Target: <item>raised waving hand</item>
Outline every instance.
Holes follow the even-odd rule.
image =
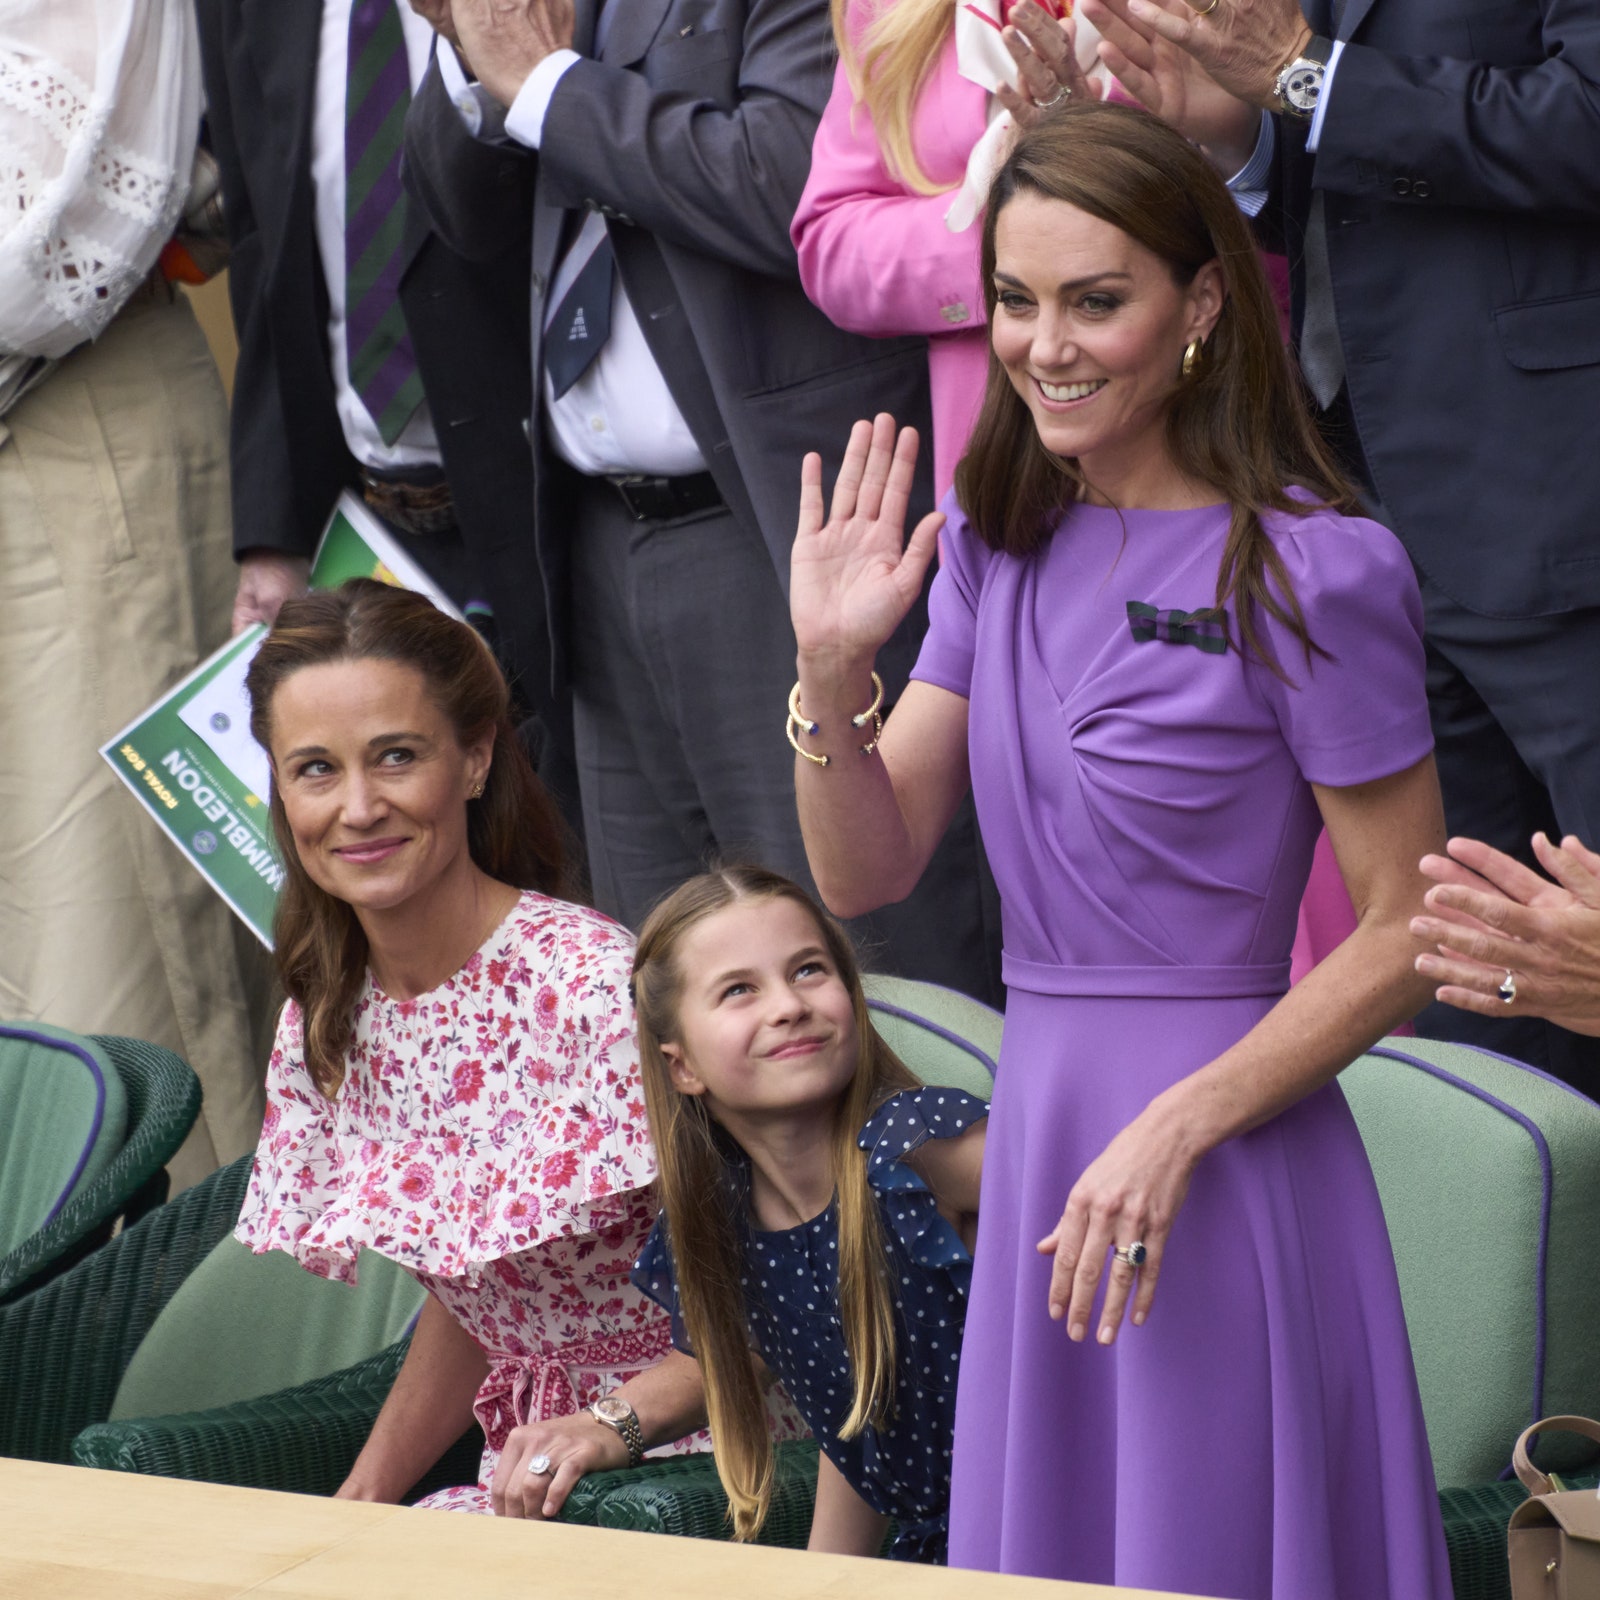
[[[920,591],[945,517],[936,511],[922,518],[907,542],[904,532],[918,447],[915,428],[898,429],[892,416],[880,413],[872,423],[855,423],[829,506],[825,513],[820,455],[808,453],[802,466],[799,522],[791,556],[791,615],[800,656],[824,669],[835,665],[841,672],[870,662],[911,607]]]

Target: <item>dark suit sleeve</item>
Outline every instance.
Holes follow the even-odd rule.
[[[308,527],[297,510],[294,493],[295,472],[283,419],[283,392],[264,301],[265,251],[245,178],[233,120],[228,67],[228,0],[198,0],[197,11],[207,105],[206,120],[211,147],[218,162],[230,251],[228,270],[229,294],[238,347],[230,426],[234,555],[260,548],[309,557],[321,529]]]
[[[1407,58],[1355,43],[1345,46],[1331,88],[1316,157],[1314,184],[1325,189],[1417,205],[1446,206],[1588,218],[1600,215],[1600,8],[1591,0],[1544,0],[1538,7],[1508,2],[1498,11],[1480,9],[1469,18],[1470,42],[1483,38],[1487,53],[1534,56],[1542,43],[1544,59],[1500,67],[1447,55]]]
[[[408,112],[405,133],[403,176],[408,192],[423,208],[433,232],[455,255],[480,264],[496,261],[519,239],[524,252],[538,164],[536,153],[508,138],[473,136],[449,96],[436,64],[431,63]]]
[[[752,0],[741,40],[724,31],[672,40],[646,57],[643,73],[581,59],[561,77],[547,111],[540,150],[546,181],[558,182],[572,205],[603,204],[657,237],[769,276],[798,279],[798,265],[789,230],[808,173],[813,137],[833,80],[827,0]],[[724,66],[732,68],[731,105],[712,98],[705,88]]]

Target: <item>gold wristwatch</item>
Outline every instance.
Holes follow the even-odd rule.
[[[644,1457],[645,1447],[643,1432],[635,1410],[628,1401],[614,1393],[600,1397],[587,1408],[594,1418],[617,1433],[626,1445],[630,1467],[637,1467]]]

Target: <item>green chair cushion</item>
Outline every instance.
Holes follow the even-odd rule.
[[[958,1088],[985,1100],[991,1098],[1004,1018],[984,1004],[956,991],[918,980],[868,975],[863,979],[875,1027],[897,1056],[926,1083]]]
[[[1600,1106],[1540,1073],[1482,1050],[1418,1039],[1387,1039],[1340,1077],[1372,1163],[1391,1237],[1439,1487],[1493,1481],[1507,1464],[1517,1433],[1539,1416],[1557,1413],[1600,1414],[1600,1361],[1596,1360],[1595,1328],[1600,1327]],[[1565,1435],[1541,1453],[1541,1462],[1560,1470],[1584,1459],[1581,1448]]]
[[[357,1287],[315,1277],[282,1251],[258,1256],[229,1235],[209,1252],[165,1306],[132,1358],[110,1407],[111,1421],[208,1410],[305,1384],[362,1361],[400,1338],[422,1304],[425,1292],[405,1270],[369,1251],[360,1260]]]
[[[127,1130],[128,1100],[120,1077],[106,1053],[84,1037],[36,1022],[0,1023],[0,1257],[8,1254],[50,1222],[78,1189],[100,1176],[121,1147]]]

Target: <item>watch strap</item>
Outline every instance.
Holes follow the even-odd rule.
[[[606,1416],[600,1411],[598,1400],[588,1408],[596,1420],[615,1431],[622,1439],[628,1451],[630,1469],[638,1467],[644,1458],[645,1444],[642,1428],[637,1416],[631,1405],[619,1398],[614,1398],[613,1403],[626,1409],[617,1417]]]

